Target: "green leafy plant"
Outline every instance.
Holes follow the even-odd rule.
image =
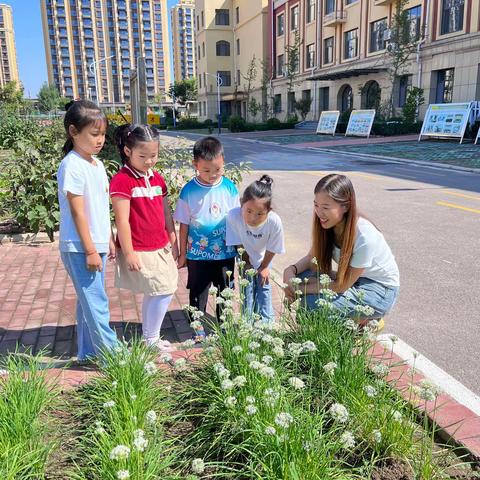
[[[294,106],[296,110],[299,112],[303,122],[304,121],[306,117],[310,111],[312,100],[311,98],[303,98],[295,102]]]
[[[402,108],[403,117],[406,124],[411,125],[416,121],[418,114],[419,107],[425,103],[424,93],[423,89],[417,87],[413,87],[408,90],[407,98],[405,104]]]

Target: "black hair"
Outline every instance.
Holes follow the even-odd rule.
[[[125,124],[116,128],[114,132],[114,142],[118,148],[122,163],[125,164],[129,161],[129,157],[125,154],[125,147],[132,149],[140,142],[148,142],[155,141],[159,142],[159,131],[149,125],[135,124]]]
[[[272,187],[273,179],[267,175],[263,175],[260,179],[255,181],[248,186],[245,190],[242,196],[241,201],[242,205],[247,202],[251,200],[259,199],[265,201],[268,210],[271,210],[272,194]]]
[[[193,156],[195,161],[202,159],[210,161],[215,159],[220,156],[224,155],[223,147],[220,141],[216,138],[211,136],[207,136],[202,138],[195,142],[193,149]]]
[[[70,133],[70,126],[73,126],[79,133],[87,126],[101,122],[108,126],[108,121],[102,110],[93,102],[86,100],[80,100],[78,101],[73,101],[68,103],[65,107],[67,109],[64,118],[64,123],[67,139],[63,148],[63,152],[66,156],[74,147],[73,138]]]

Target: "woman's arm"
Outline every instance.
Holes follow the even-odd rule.
[[[312,264],[311,262],[312,256],[310,252],[302,258],[286,268],[283,275],[283,281],[287,286],[285,289],[285,293],[287,297],[293,299],[294,297],[295,288],[291,284],[291,279],[298,277],[299,274],[311,268]]]
[[[347,270],[345,279],[341,285],[337,280],[336,280],[330,284],[328,288],[338,293],[342,293],[349,289],[361,276],[364,272],[364,268],[356,268],[349,266]]]
[[[125,257],[129,269],[137,271],[141,270],[141,264],[133,248],[131,233],[131,228],[129,223],[130,203],[129,199],[122,197],[116,197],[112,197],[112,204],[115,216],[115,221],[117,229],[117,234],[120,244],[122,252]]]
[[[88,271],[102,271],[103,264],[100,256],[98,253],[91,237],[90,231],[87,218],[85,214],[83,195],[77,195],[67,192],[67,200],[68,200],[73,220],[82,244],[86,257],[86,266]]]
[[[163,204],[164,212],[165,224],[166,230],[169,236],[169,240],[172,247],[172,254],[175,261],[176,261],[179,255],[179,252],[175,227],[168,200],[168,196],[165,196]]]

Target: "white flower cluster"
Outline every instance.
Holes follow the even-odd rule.
[[[152,361],[150,361],[145,363],[144,368],[147,374],[148,375],[152,375],[156,372],[157,368],[154,362]]]
[[[104,408],[113,408],[115,405],[115,401],[111,400],[110,401],[104,402],[103,405]]]
[[[353,434],[349,431],[344,431],[340,437],[340,441],[342,445],[342,448],[347,449],[352,449],[355,445],[355,439]]]
[[[336,363],[332,361],[333,362],[329,362],[323,366],[323,369],[325,373],[329,374],[333,374],[334,370],[337,368],[337,364]]]
[[[120,480],[126,480],[130,478],[130,475],[128,470],[121,470],[117,471],[117,479]]]
[[[351,319],[346,319],[344,323],[344,327],[347,329],[352,331],[355,332],[359,329],[359,325],[358,324],[355,320]]]
[[[155,411],[153,410],[149,410],[146,414],[146,421],[148,425],[154,425],[157,419],[157,415]]]
[[[292,377],[288,379],[289,383],[293,388],[297,390],[301,390],[305,388],[305,384],[300,378],[296,377]]]
[[[344,405],[337,403],[335,403],[330,406],[329,412],[332,418],[336,421],[340,423],[347,423],[349,419],[349,415],[348,411]]]
[[[277,391],[271,388],[267,388],[264,393],[265,393],[265,402],[268,406],[272,407],[276,404],[280,397],[280,393]]]
[[[233,382],[234,386],[239,387],[243,387],[247,382],[247,380],[245,376],[241,375],[234,377]]]
[[[325,300],[330,301],[334,300],[338,295],[336,292],[330,289],[326,288],[322,288],[319,292]]]
[[[280,412],[275,416],[275,420],[274,420],[277,425],[283,428],[288,428],[293,421],[293,418],[291,414],[284,412]]]
[[[324,287],[328,286],[331,282],[332,284],[332,280],[329,275],[325,274],[321,274],[319,277],[319,283]]]
[[[192,461],[192,466],[191,464],[192,471],[196,474],[201,474],[203,473],[205,469],[205,465],[203,460],[199,458],[197,458]]]
[[[373,364],[370,368],[373,374],[378,378],[383,378],[388,375],[388,374],[390,370],[388,366],[382,363],[377,362]]]
[[[361,317],[368,317],[372,316],[375,312],[373,308],[367,305],[356,305],[354,308],[355,312]]]
[[[366,385],[365,387],[364,385],[364,390],[367,396],[371,398],[375,397],[377,395],[377,391],[376,388],[371,385]]]
[[[434,401],[440,393],[440,389],[436,385],[425,379],[420,382],[420,385],[414,387],[415,393],[422,399],[428,401]]]
[[[230,396],[226,398],[224,402],[226,406],[230,408],[235,406],[237,403],[237,398],[234,396]]]
[[[148,445],[148,441],[145,437],[145,433],[142,429],[138,429],[134,431],[134,436],[133,445],[135,449],[136,450],[140,452],[144,451]]]
[[[314,342],[310,341],[307,341],[303,343],[298,343],[292,342],[287,346],[288,352],[294,357],[298,357],[301,353],[305,352],[307,353],[312,352],[316,352],[317,348]]]
[[[118,445],[112,449],[109,456],[110,459],[116,461],[127,459],[131,451],[129,447],[125,445]]]

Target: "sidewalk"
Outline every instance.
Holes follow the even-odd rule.
[[[17,350],[23,352],[29,351],[35,354],[43,350],[44,356],[56,359],[66,359],[76,356],[76,325],[75,317],[76,295],[72,284],[65,271],[58,252],[58,243],[49,243],[24,244],[10,243],[0,244],[0,306],[0,355]],[[114,270],[112,264],[107,264],[106,285],[110,301],[111,323],[120,338],[124,337],[128,340],[133,334],[141,335],[141,307],[143,295],[134,295],[126,290],[121,290],[114,287]],[[179,286],[162,326],[162,336],[173,343],[179,343],[191,338],[193,332],[181,307],[188,303],[188,293],[186,289],[187,271],[183,268],[180,272]],[[274,306],[278,312],[281,303],[279,287],[274,287]]]

